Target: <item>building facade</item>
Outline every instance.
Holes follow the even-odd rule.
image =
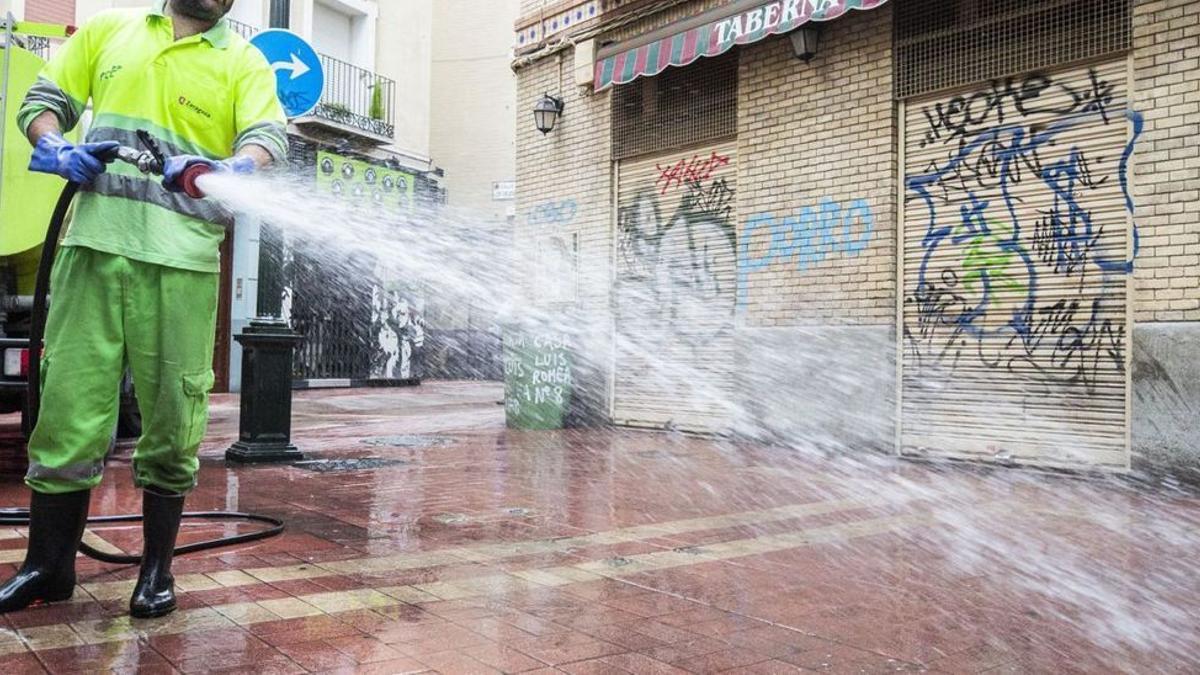
[[[513,54],[512,27],[519,14],[519,0],[499,0],[483,3],[472,0],[439,0],[433,3],[432,37],[430,147],[444,173],[445,204],[452,219],[472,223],[482,242],[509,239],[512,220],[515,214],[516,114],[516,77],[510,67]],[[500,340],[495,309],[485,300],[463,298],[450,302],[432,302],[428,305],[425,362],[427,376],[448,379],[501,379]],[[464,39],[463,17],[470,17],[470,39]]]
[[[1200,118],[1200,5],[1184,0],[694,0],[678,2],[525,0],[517,27],[518,110],[530,112],[545,94],[562,99],[563,112],[552,132],[539,133],[529,112],[517,118],[517,238],[524,250],[565,250],[550,278],[534,269],[528,277],[562,292],[530,294],[571,327],[576,343],[576,408],[584,418],[633,426],[736,433],[890,453],[1116,471],[1140,467],[1196,468],[1200,392],[1196,358],[1200,337],[1200,152],[1194,142]]]

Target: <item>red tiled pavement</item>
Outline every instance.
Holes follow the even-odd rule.
[[[236,434],[236,398],[216,396],[199,487],[189,499],[189,510],[245,510],[283,517],[290,528],[281,538],[239,548],[183,557],[176,562],[182,611],[164,621],[130,622],[123,614],[133,570],[80,559],[77,601],[0,617],[0,667],[6,674],[30,672],[476,673],[499,672],[591,673],[1008,672],[1200,672],[1200,582],[1195,554],[1200,538],[1200,501],[1190,494],[1126,482],[896,462],[870,455],[826,456],[787,448],[633,431],[520,432],[504,430],[500,386],[480,383],[432,383],[416,389],[305,392],[296,394],[294,440],[313,459],[384,458],[397,463],[376,469],[319,473],[290,466],[226,467],[220,456]],[[141,499],[128,482],[128,458],[116,457],[93,499],[93,513],[136,512]],[[0,574],[14,571],[25,541],[18,530],[0,528]],[[137,549],[139,528],[113,525],[92,532],[121,549]],[[15,477],[0,485],[0,505],[25,505],[27,494]],[[181,539],[190,542],[239,528],[187,524]],[[0,442],[13,437],[12,416],[0,419]]]

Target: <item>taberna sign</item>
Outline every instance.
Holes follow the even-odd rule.
[[[760,38],[778,32],[785,32],[817,17],[823,17],[846,3],[836,0],[779,0],[720,22],[716,24],[718,44],[732,43],[736,44],[742,38],[754,37]]]
[[[728,14],[729,6],[713,10],[714,18],[700,25],[689,22],[691,27],[648,43],[632,42],[625,49],[619,44],[607,49],[596,63],[593,84],[597,91],[615,84],[623,84],[645,75],[656,75],[671,66],[685,66],[702,57],[721,55],[736,45],[756,42],[774,34],[786,33],[810,21],[830,21],[852,10],[869,10],[884,4],[888,0],[775,0],[732,15]]]

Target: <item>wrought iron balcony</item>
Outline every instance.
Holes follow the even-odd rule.
[[[325,81],[321,100],[310,116],[349,129],[363,132],[382,141],[390,141],[394,136],[395,108],[395,81],[369,70],[323,54],[319,54],[325,74]],[[230,26],[244,37],[251,38],[258,30],[252,26],[230,19]]]

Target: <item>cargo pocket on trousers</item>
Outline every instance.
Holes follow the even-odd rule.
[[[183,397],[180,424],[179,445],[182,450],[194,450],[203,440],[206,430],[208,415],[208,397],[215,380],[214,372],[210,369],[182,375]]]

